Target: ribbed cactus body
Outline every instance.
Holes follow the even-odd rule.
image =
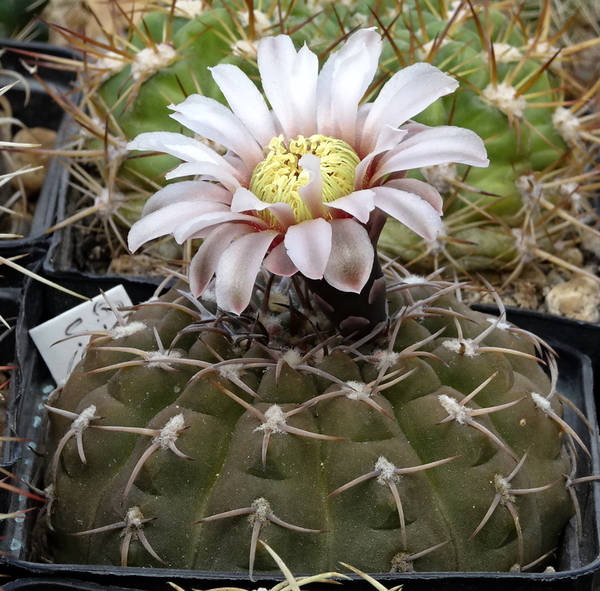
[[[51,558],[57,562],[171,567],[221,571],[272,570],[276,565],[256,540],[265,540],[296,573],[336,569],[340,560],[367,572],[471,570],[506,570],[531,563],[557,546],[559,535],[574,511],[563,475],[571,473],[560,426],[548,413],[561,414],[561,406],[537,360],[517,354],[536,352],[532,342],[482,314],[471,311],[438,287],[405,284],[389,303],[396,311],[388,328],[372,341],[354,346],[337,339],[321,325],[316,337],[297,311],[239,319],[200,313],[175,291],[137,310],[128,318],[132,335],[96,340],[57,398],[50,402],[51,435],[47,449],[46,484],[55,486],[49,513]],[[413,302],[430,297],[422,311]],[[542,410],[532,392],[547,401]],[[84,464],[76,441],[79,436],[85,458]],[[478,411],[506,404],[494,412]]]

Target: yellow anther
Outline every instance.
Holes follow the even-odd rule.
[[[313,218],[297,190],[309,182],[309,173],[298,163],[302,156],[311,153],[319,158],[322,178],[322,198],[324,203],[329,203],[354,191],[355,170],[360,160],[352,148],[344,141],[318,134],[306,138],[300,135],[286,145],[283,136],[275,137],[268,145],[265,158],[255,168],[250,184],[250,189],[258,198],[267,203],[289,203],[298,222]],[[270,223],[274,221],[270,213],[261,212],[265,220]]]

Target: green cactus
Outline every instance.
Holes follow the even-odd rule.
[[[42,11],[49,0],[4,0],[0,17],[0,38],[27,38],[27,40],[45,41],[48,37],[48,27],[36,18]]]
[[[473,129],[484,139],[491,162],[489,169],[473,169],[463,166],[423,170],[417,176],[435,185],[445,196],[445,234],[433,243],[427,243],[396,221],[390,219],[379,242],[382,249],[421,270],[451,266],[451,272],[522,268],[524,262],[547,259],[549,252],[560,265],[559,245],[586,232],[596,219],[585,204],[594,190],[594,177],[585,174],[593,163],[595,143],[584,114],[595,87],[585,88],[572,80],[564,66],[579,49],[574,47],[559,50],[559,35],[548,32],[553,9],[548,1],[536,9],[535,20],[528,21],[511,3],[496,3],[485,7],[472,3],[430,2],[412,0],[401,3],[400,9],[378,10],[378,23],[386,29],[390,44],[384,65],[392,72],[400,66],[424,60],[455,76],[462,84],[456,95],[442,99],[414,119],[428,125],[453,124]],[[347,9],[349,13],[369,15],[368,4],[357,2]],[[564,261],[564,267],[576,272],[576,268]]]
[[[141,306],[113,329],[96,335],[84,359],[48,406],[51,432],[46,451],[46,485],[52,499],[47,511],[48,558],[55,562],[147,566],[238,572],[272,571],[275,564],[257,540],[266,541],[293,571],[312,572],[335,569],[341,560],[367,572],[487,570],[517,570],[551,554],[575,508],[567,481],[576,434],[563,422],[554,361],[549,355],[550,380],[535,359],[546,348],[533,336],[513,329],[503,320],[472,311],[453,296],[459,286],[406,275],[397,267],[388,272],[390,322],[354,344],[337,333],[311,306],[304,291],[296,294],[289,279],[256,290],[269,294],[240,317],[217,312],[211,300],[195,301],[182,286]]]
[[[563,421],[555,361],[545,344],[504,322],[472,311],[454,295],[461,286],[413,276],[388,259],[381,268],[376,243],[387,214],[412,225],[424,237],[435,237],[441,208],[439,196],[422,182],[403,178],[411,163],[459,162],[486,167],[484,142],[471,131],[455,127],[424,130],[408,118],[453,91],[456,82],[432,66],[415,66],[382,87],[380,101],[358,105],[376,71],[382,39],[376,31],[364,29],[354,32],[318,73],[318,57],[306,47],[296,52],[289,37],[272,38],[259,47],[260,76],[271,110],[242,71],[218,64],[215,80],[226,71],[234,78],[219,85],[240,122],[228,130],[216,101],[195,96],[178,106],[178,122],[229,149],[225,157],[183,134],[146,132],[129,144],[131,150],[197,158],[199,179],[160,188],[128,238],[132,249],[168,233],[180,241],[205,239],[189,265],[189,283],[137,308],[114,329],[98,332],[81,364],[48,404],[50,427],[45,474],[49,501],[44,524],[50,561],[171,567],[252,573],[272,569],[272,557],[258,542],[265,541],[290,568],[303,572],[331,570],[341,561],[368,572],[528,569],[548,562],[566,523],[578,511],[572,487],[577,446],[585,446],[575,431]],[[410,85],[416,97],[398,112],[395,97]],[[239,87],[253,97],[253,103],[240,102]],[[538,354],[549,367],[549,378],[539,364]],[[335,96],[343,116],[331,107]],[[340,92],[355,98],[345,104]]]

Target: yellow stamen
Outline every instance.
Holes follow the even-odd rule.
[[[253,173],[249,188],[259,199],[267,203],[285,202],[290,205],[298,222],[308,220],[313,218],[297,190],[309,182],[309,173],[299,165],[300,158],[310,152],[319,158],[322,178],[322,200],[326,204],[354,191],[355,170],[360,160],[350,145],[341,140],[318,134],[306,138],[300,135],[286,146],[283,135],[272,139],[267,148],[265,158],[256,167]],[[273,218],[269,211],[259,213],[267,222],[273,223]]]

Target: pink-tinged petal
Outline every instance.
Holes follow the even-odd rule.
[[[375,146],[372,151],[364,156],[357,166],[355,173],[355,189],[359,189],[364,188],[368,181],[365,177],[375,157],[384,152],[396,148],[409,133],[403,129],[394,129],[385,127],[379,131],[376,139],[374,140]]]
[[[373,188],[376,194],[375,201],[376,207],[398,220],[419,235],[428,240],[434,240],[442,229],[442,223],[440,215],[430,203],[416,194],[385,186]]]
[[[401,129],[408,132],[408,138],[417,133],[420,133],[429,129],[432,129],[432,127],[415,121],[410,121],[405,124],[401,126]]]
[[[201,245],[191,261],[189,270],[190,286],[191,291],[194,296],[198,297],[203,293],[214,274],[221,256],[235,238],[249,233],[257,231],[248,224],[232,223],[221,225],[214,229]]]
[[[248,167],[252,170],[263,158],[262,148],[236,115],[232,113],[229,109],[214,99],[195,94],[188,97],[180,104],[168,106],[176,112],[171,114],[172,118],[201,136],[218,143],[238,154]]]
[[[172,155],[187,162],[204,161],[213,163],[224,167],[228,170],[233,173],[235,169],[219,154],[209,147],[197,140],[177,133],[169,132],[149,132],[141,134],[128,143],[126,147],[129,150],[162,152]]]
[[[216,211],[220,215],[227,214],[229,209],[227,205],[218,202],[204,201],[173,203],[143,217],[134,224],[128,233],[128,244],[131,251],[135,252],[141,245],[150,240],[176,231],[177,227],[191,218],[198,218],[208,215],[213,215]]]
[[[289,88],[294,116],[294,127],[290,132],[293,136],[301,134],[309,136],[317,132],[316,118],[317,112],[316,92],[319,66],[317,57],[305,44],[300,50],[295,58],[289,84]]]
[[[363,223],[367,222],[374,207],[374,197],[375,193],[371,190],[366,189],[354,192],[346,196],[340,198],[332,202],[324,204],[327,207],[337,209],[345,212],[354,217],[358,220]]]
[[[322,218],[319,218],[302,222],[287,229],[284,240],[286,251],[291,260],[301,273],[309,279],[322,279],[330,255],[332,234],[331,224]]]
[[[484,144],[481,138],[471,130],[452,126],[440,126],[427,129],[409,136],[391,153],[383,156],[372,180],[374,181],[389,173],[448,163],[460,163],[480,167],[485,167],[489,164]]]
[[[249,215],[232,213],[227,207],[227,211],[210,213],[200,216],[188,218],[173,229],[172,233],[175,239],[178,243],[182,243],[186,240],[200,237],[201,234],[205,234],[206,229],[223,223],[236,222],[245,223],[253,227],[257,230],[264,230],[268,229],[268,225],[259,218]]]
[[[296,50],[290,37],[285,35],[262,38],[258,44],[257,59],[263,90],[273,110],[284,129],[294,119],[289,95],[289,80],[296,55]]]
[[[287,277],[291,276],[298,272],[298,270],[289,257],[286,251],[285,244],[282,242],[273,248],[263,261],[263,265],[266,270],[276,275]]]
[[[323,205],[323,178],[321,170],[321,159],[312,153],[307,153],[300,158],[298,162],[301,167],[309,173],[309,180],[307,184],[298,188],[298,193],[313,218],[318,218],[323,216],[325,212]]]
[[[328,263],[323,276],[328,283],[340,291],[359,293],[366,283],[370,275],[374,261],[374,250],[365,227],[351,219],[340,219],[329,222],[332,228],[332,248]]]
[[[439,215],[443,215],[443,199],[438,190],[428,183],[416,179],[408,178],[404,178],[402,179],[396,179],[386,182],[382,186],[401,190],[406,192],[415,194],[430,204]]]
[[[374,102],[366,119],[362,133],[361,142],[361,150],[370,151],[375,147],[372,142],[377,130],[386,125],[396,128],[425,109],[439,98],[455,91],[458,86],[458,82],[435,67],[427,63],[417,63],[400,70],[383,86],[378,96]]]
[[[240,187],[234,193],[231,205],[231,211],[237,213],[252,211],[258,211],[269,210],[270,212],[284,228],[296,223],[294,212],[289,204],[281,202],[272,204],[262,201],[248,189]]]
[[[217,303],[222,309],[237,314],[241,314],[250,302],[256,278],[266,253],[274,239],[278,236],[278,232],[270,230],[243,235],[234,240],[221,256],[216,269],[216,282],[215,287]]]
[[[221,166],[208,162],[186,162],[181,164],[165,175],[166,180],[170,180],[187,176],[195,176],[199,175],[211,178],[221,183],[230,191],[235,191],[240,185],[240,181]]]
[[[206,288],[211,279],[212,279],[222,254],[233,241],[237,237],[257,231],[246,224],[224,224],[214,229],[202,244],[190,262],[190,288],[194,297],[199,297]]]
[[[232,197],[230,192],[223,187],[212,182],[202,181],[182,181],[168,185],[158,191],[148,199],[143,210],[142,217],[165,206],[180,202],[209,201],[215,201],[229,205]]]
[[[261,93],[247,75],[239,67],[229,64],[220,64],[210,69],[215,81],[223,93],[232,111],[242,122],[261,146],[266,146],[276,134],[272,116]]]
[[[318,73],[318,58],[305,46],[297,53],[290,37],[285,35],[264,38],[259,42],[257,59],[264,92],[287,138],[291,139],[300,134],[308,136],[316,132],[316,89]]]
[[[317,86],[318,122],[319,132],[325,135],[334,135],[352,144],[354,140],[357,117],[358,104],[364,95],[375,74],[382,45],[381,36],[372,29],[361,29],[350,36],[340,50],[330,55],[320,72]]]

